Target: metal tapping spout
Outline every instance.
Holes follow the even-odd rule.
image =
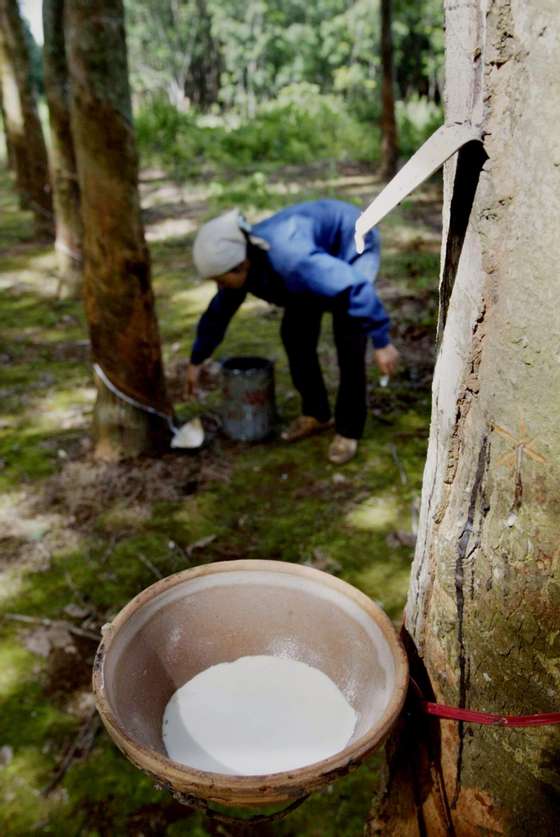
[[[364,211],[356,221],[355,230],[355,241],[358,254],[364,251],[364,236],[376,225],[410,193],[436,171],[454,154],[463,146],[471,142],[482,142],[482,128],[468,123],[454,123],[441,126],[418,150]]]

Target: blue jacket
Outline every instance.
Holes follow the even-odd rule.
[[[248,293],[282,307],[297,303],[298,298],[313,296],[324,310],[331,310],[341,305],[356,322],[357,327],[370,335],[375,348],[382,348],[389,344],[389,318],[375,292],[373,284],[379,267],[380,253],[380,236],[376,229],[367,234],[365,252],[358,256],[354,242],[354,227],[359,211],[355,206],[336,200],[319,200],[288,207],[252,227],[251,234],[265,240],[270,247],[265,251],[249,244],[250,270],[244,286],[239,289],[220,288],[199,321],[191,358],[192,364],[199,364],[211,355],[223,339],[230,321]]]

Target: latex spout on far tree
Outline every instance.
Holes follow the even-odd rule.
[[[160,412],[153,407],[142,403],[123,392],[112,382],[98,362],[93,364],[94,373],[117,398],[145,412],[158,417],[166,421],[172,434],[170,445],[174,449],[197,450],[201,448],[205,440],[205,432],[200,417],[195,417],[181,426],[175,425],[173,416]]]
[[[355,226],[355,242],[358,253],[363,253],[365,244],[364,237],[372,229],[409,194],[436,171],[454,154],[463,146],[470,142],[481,141],[481,128],[468,123],[454,123],[441,126],[420,148],[362,213],[357,220]]]

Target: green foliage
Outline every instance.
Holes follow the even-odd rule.
[[[405,100],[411,96],[427,97],[431,101],[440,102],[443,86],[444,35],[443,22],[443,3],[439,0],[422,0],[412,3],[408,0],[394,0],[393,29],[393,36],[395,48],[395,62],[397,86],[400,98]]]
[[[213,175],[212,200],[215,207],[250,204],[256,208],[277,207],[279,203],[266,175],[279,166],[308,164],[318,161],[361,161],[375,163],[379,157],[380,131],[374,120],[372,104],[363,101],[350,108],[339,95],[320,93],[316,85],[301,83],[283,88],[275,101],[262,105],[253,119],[234,120],[217,116],[210,118],[191,112],[183,113],[160,97],[142,107],[136,118],[137,139],[143,163],[158,163],[181,177]],[[397,102],[397,118],[401,156],[408,158],[443,121],[442,108],[425,98],[413,97],[407,102]],[[232,181],[231,172],[249,175],[240,181]]]
[[[243,207],[249,206],[258,209],[275,208],[283,204],[283,196],[275,195],[265,173],[261,171],[256,171],[245,177],[237,178],[232,182],[230,178],[219,178],[212,183],[210,195],[210,204],[215,212],[226,209],[232,206]]]
[[[350,106],[359,109],[378,98],[380,19],[379,1],[366,0],[323,0],[319,3],[307,3],[302,0],[231,0],[226,5],[218,0],[185,0],[181,3],[165,0],[156,4],[148,0],[127,0],[127,26],[132,85],[138,99],[155,94],[184,109],[189,107],[231,109],[252,118],[262,102],[274,100],[285,86],[304,83],[316,85],[320,93],[342,93]],[[393,31],[398,92],[402,98],[415,94],[439,100],[443,49],[442,3],[438,0],[396,0]]]
[[[273,99],[285,85],[303,82],[317,84],[323,93],[333,90],[336,72],[352,64],[352,80],[338,80],[338,90],[341,83],[354,89],[373,77],[377,61],[378,15],[368,0],[359,0],[349,6],[344,0],[324,0],[318,5],[295,0],[285,3],[278,0],[234,0],[226,5],[216,0],[188,0],[181,4],[165,0],[156,5],[148,0],[127,0],[127,24],[133,88],[139,94],[165,94],[172,103],[179,104],[185,95],[188,103],[206,107],[215,102],[226,108],[235,108],[249,116],[254,115],[257,103]],[[208,84],[209,56],[219,76],[212,78],[213,89],[203,96],[197,95],[195,82]],[[199,72],[204,65],[207,73]]]
[[[179,3],[169,0],[161,0],[157,3],[146,0],[126,0],[125,4],[131,83],[136,96],[165,95],[170,103],[180,106],[185,101],[204,108],[216,101],[218,97],[222,59],[212,35],[212,18],[208,14],[205,0],[183,0]]]
[[[29,52],[31,76],[32,85],[37,94],[44,94],[44,77],[42,53],[42,49],[36,41],[34,37],[27,19],[22,14],[22,20],[27,48]]]
[[[377,154],[378,140],[375,132],[352,117],[341,99],[334,96],[321,95],[315,85],[291,85],[281,91],[277,100],[262,107],[252,120],[241,122],[232,128],[223,120],[215,120],[212,128],[193,113],[183,113],[163,100],[154,100],[140,111],[136,119],[136,130],[140,152],[145,160],[154,160],[185,174],[200,174],[209,168],[249,170],[267,164],[302,164],[321,159],[356,160],[373,160]]]
[[[401,156],[409,158],[420,146],[439,126],[443,124],[444,118],[442,107],[426,99],[415,96],[406,102],[400,101],[396,103],[396,114],[398,129],[399,145]]]
[[[341,0],[324,0],[319,4],[306,4],[299,0],[237,0],[225,5],[217,0],[187,0],[182,5],[166,0],[156,6],[146,0],[127,0],[131,76],[136,94],[138,139],[143,160],[157,162],[181,176],[250,172],[253,178],[233,189],[244,193],[236,200],[240,205],[251,191],[253,207],[264,208],[273,196],[262,174],[272,167],[331,159],[375,162],[379,158],[380,126],[379,3],[362,0],[347,4]],[[393,31],[400,154],[408,158],[442,121],[440,97],[443,56],[443,20],[440,0],[423,0],[414,4],[395,0]],[[214,195],[216,206],[222,202],[219,182]]]

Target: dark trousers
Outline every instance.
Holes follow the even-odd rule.
[[[298,300],[298,304],[286,306],[281,327],[281,336],[288,358],[292,380],[302,399],[302,414],[314,417],[321,421],[328,421],[332,415],[318,357],[317,348],[320,335],[323,310],[318,306]],[[347,438],[361,439],[367,414],[366,389],[366,358],[367,336],[360,332],[359,324],[343,311],[333,311],[333,327],[340,377],[335,409],[335,431]]]

